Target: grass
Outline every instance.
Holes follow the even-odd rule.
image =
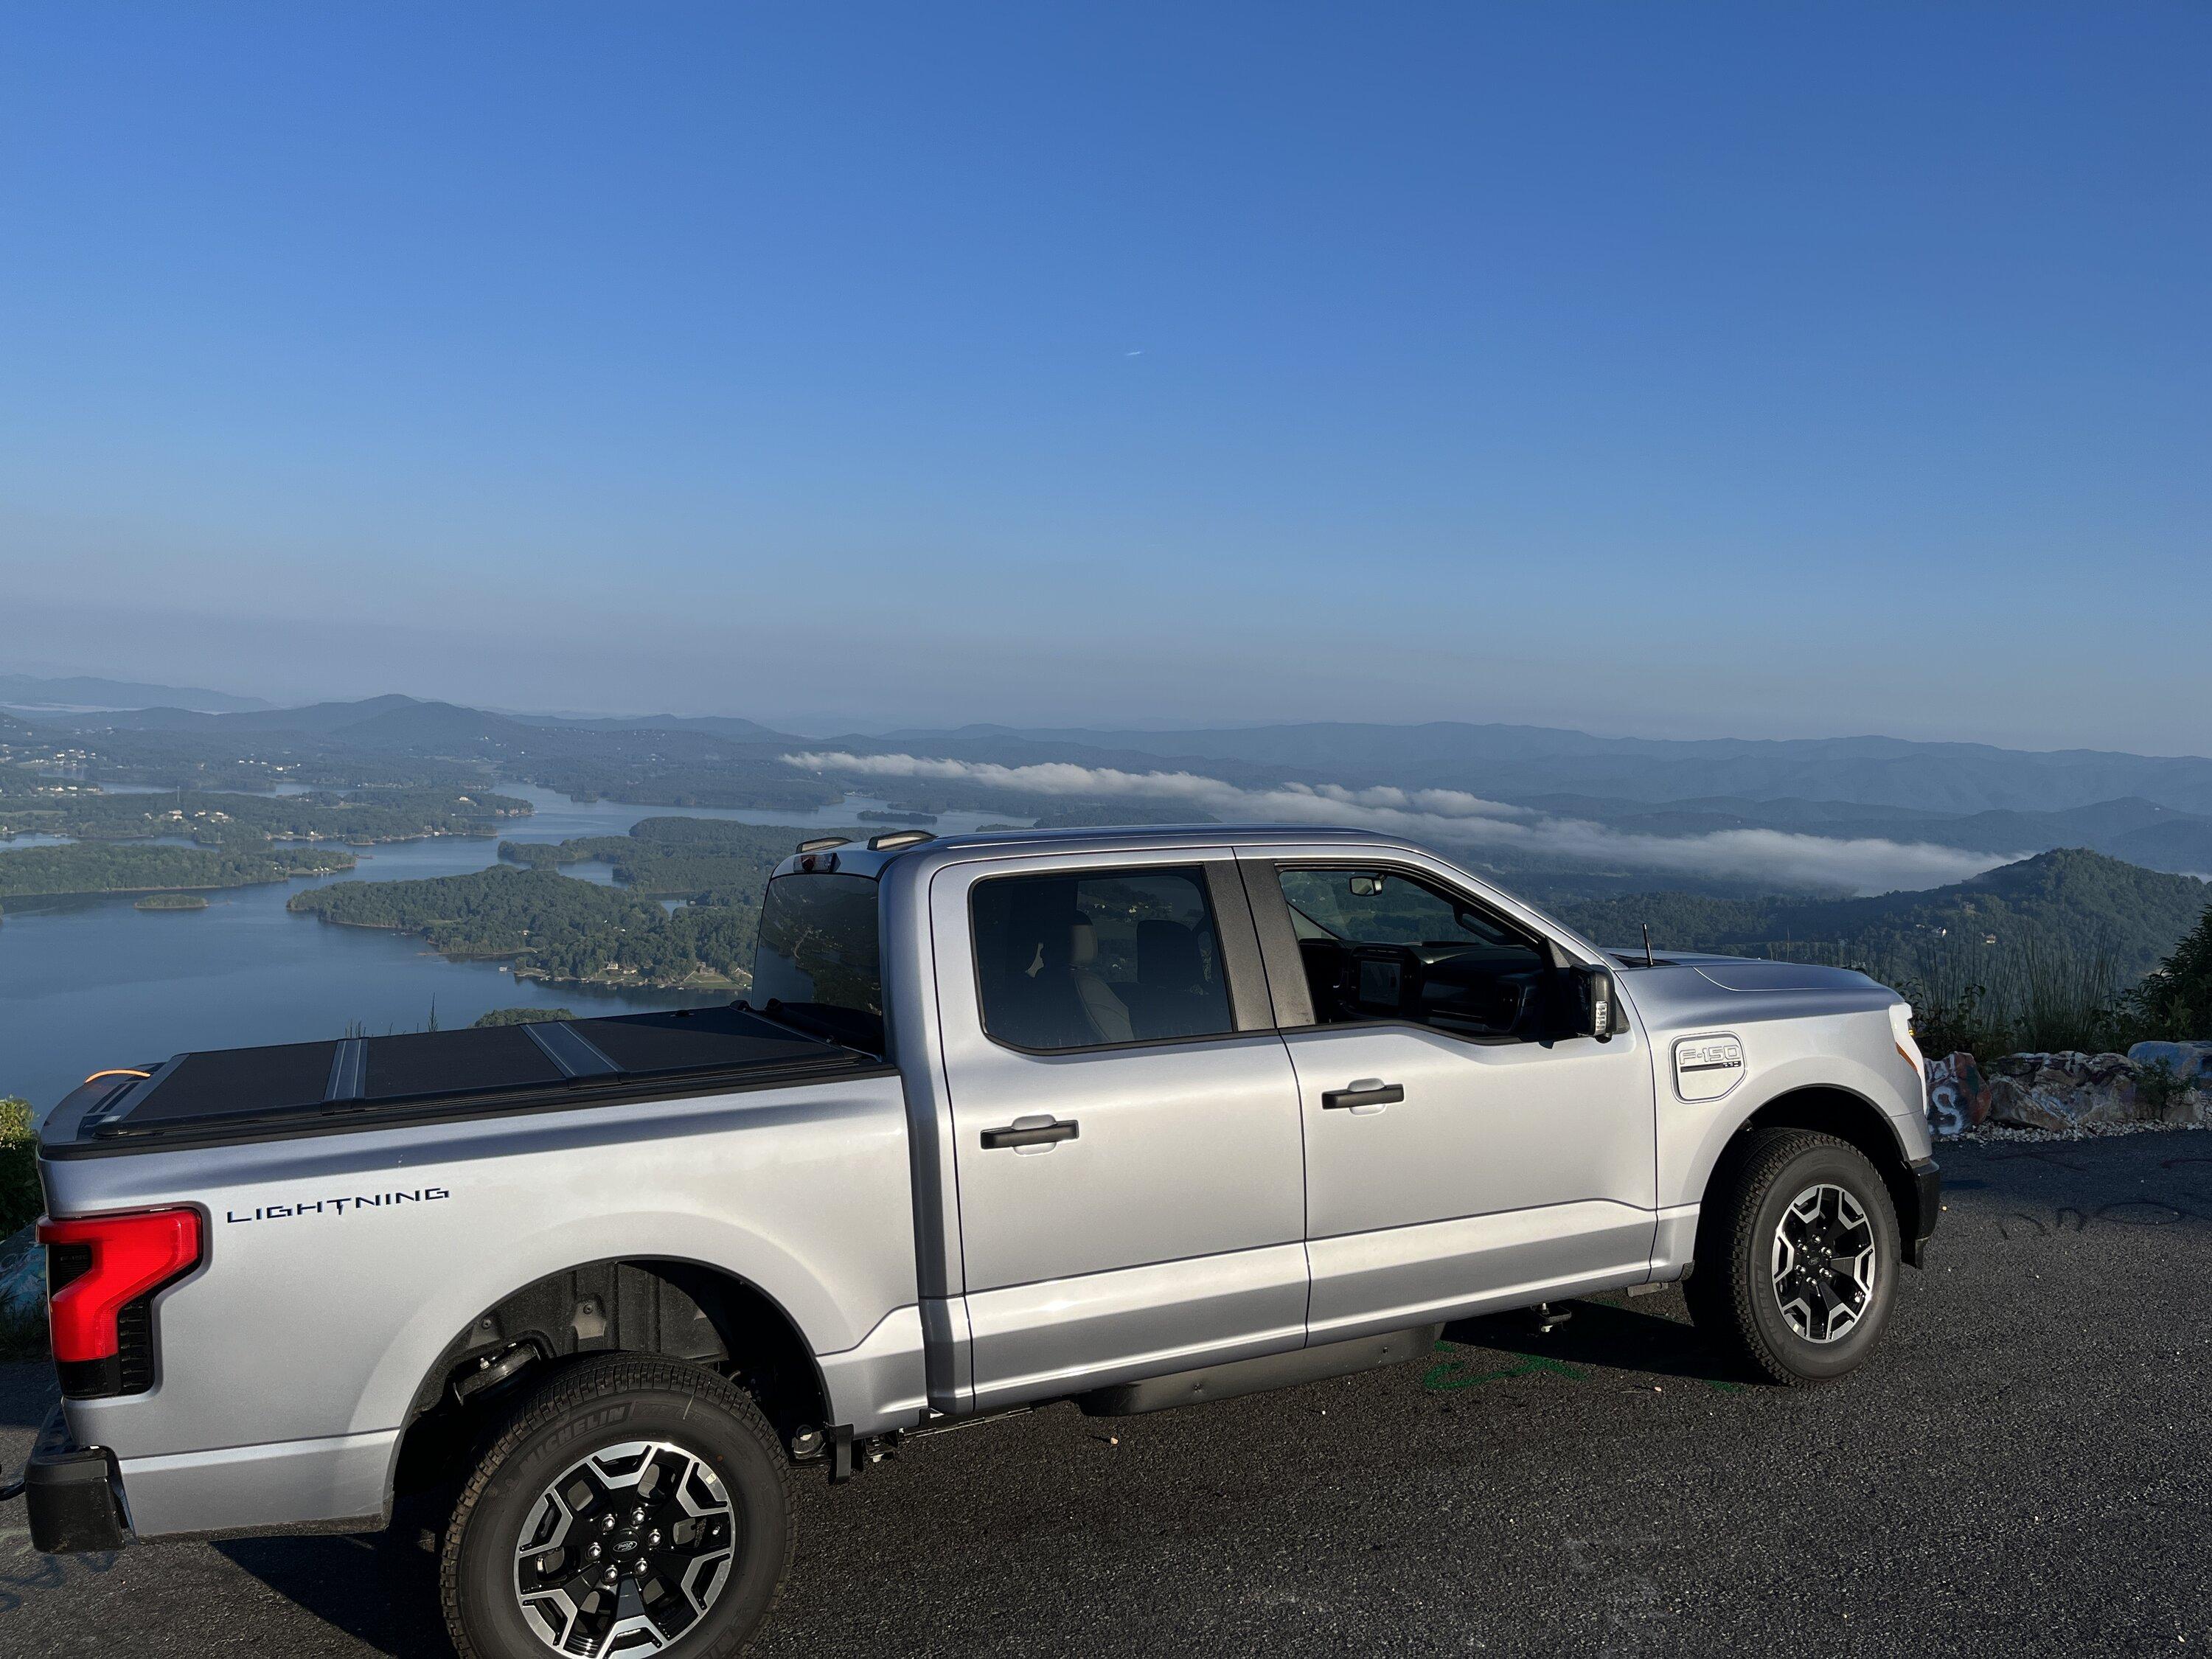
[[[2137,1011],[2114,959],[2103,952],[2062,957],[2029,939],[1996,955],[1980,951],[1965,955],[1935,949],[1873,958],[1846,949],[1808,943],[1774,955],[1858,969],[1900,992],[1913,1006],[1918,1046],[1931,1057],[1964,1051],[1984,1059],[2015,1053],[2124,1050],[2134,1042],[2173,1035]]]
[[[35,1163],[36,1138],[29,1103],[21,1097],[0,1097],[0,1239],[3,1239],[37,1218],[43,1205]]]
[[[2100,955],[2060,958],[2029,942],[1972,970],[1963,969],[1955,957],[1934,953],[1902,964],[1889,980],[1914,1006],[1921,1047],[1931,1055],[1965,1051],[1985,1058],[2013,1053],[2119,1050],[2149,1033],[2135,1030],[2122,1003],[2125,987],[2111,957]]]

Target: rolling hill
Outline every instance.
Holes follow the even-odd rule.
[[[2036,950],[2067,958],[2105,957],[2125,981],[2138,977],[2173,948],[2212,903],[2212,886],[2194,878],[2150,871],[2084,848],[2052,850],[1947,887],[1854,899],[1723,899],[1678,892],[1559,902],[1553,907],[1564,921],[1598,942],[1616,947],[1637,942],[1647,923],[1656,948],[1785,956],[1819,945],[1874,961],[1910,958],[1936,950],[1967,958]]]

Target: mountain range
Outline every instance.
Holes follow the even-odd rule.
[[[130,710],[157,706],[175,706],[211,712],[229,712],[269,708],[271,705],[259,699],[196,688],[183,688],[86,676],[42,678],[9,672],[0,674],[0,708],[41,710]]]
[[[1626,834],[1673,837],[1743,830],[1934,845],[1998,856],[2080,846],[2158,871],[2212,872],[2212,759],[2089,750],[2035,751],[1875,737],[1792,740],[1609,738],[1562,728],[1441,722],[1405,726],[1319,723],[1172,732],[979,726],[807,739],[738,716],[587,717],[501,714],[393,694],[360,701],[221,711],[158,704],[131,710],[18,708],[37,732],[107,732],[107,744],[149,777],[195,755],[231,760],[258,753],[407,757],[517,768],[550,786],[654,804],[804,804],[836,798],[835,781],[808,780],[781,762],[793,750],[911,754],[1011,767],[1056,763],[1127,772],[1192,771],[1243,787],[1294,784],[1455,790],[1556,817],[1586,820]],[[964,786],[954,793],[979,802],[1012,798]],[[916,784],[909,792],[943,803],[945,789]],[[43,686],[128,684],[41,681]]]

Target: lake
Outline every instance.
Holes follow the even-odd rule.
[[[354,849],[361,862],[349,875],[210,891],[206,911],[139,912],[131,894],[10,900],[0,921],[0,1095],[21,1094],[44,1111],[93,1070],[164,1059],[179,1051],[338,1037],[357,1022],[373,1034],[466,1025],[485,1012],[507,1006],[565,1006],[583,1016],[639,1012],[722,1000],[719,994],[603,992],[518,981],[500,963],[447,962],[412,936],[328,925],[285,910],[291,894],[335,879],[390,880],[467,873],[495,864],[498,841],[552,842],[578,836],[623,835],[644,817],[678,816],[811,829],[851,827],[856,813],[885,803],[858,796],[812,812],[642,806],[608,801],[581,803],[537,787],[502,781],[497,792],[531,799],[536,811],[489,838],[438,838]],[[945,813],[937,829],[955,834],[991,822],[981,814]],[[595,862],[565,867],[574,878],[611,883],[611,868]],[[55,838],[22,836],[0,849],[52,843]]]

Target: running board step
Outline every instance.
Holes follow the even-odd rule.
[[[1087,1416],[1128,1416],[1273,1389],[1406,1363],[1429,1354],[1440,1337],[1443,1327],[1439,1322],[1388,1334],[1357,1338],[1115,1385],[1074,1396],[1075,1402]]]

